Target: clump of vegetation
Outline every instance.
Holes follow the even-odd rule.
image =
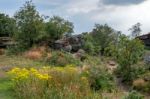
[[[29,69],[14,68],[8,73],[11,74],[13,83],[14,83],[14,89],[16,94],[19,99],[30,99],[34,98],[39,99],[55,99],[53,98],[62,99],[76,99],[91,98],[96,97],[93,99],[99,99],[100,96],[96,95],[91,92],[87,77],[81,75],[77,68],[68,66],[64,67],[52,67],[54,68],[46,67],[42,68],[38,70],[33,68]]]
[[[0,25],[0,37],[12,37],[16,30],[16,26],[15,21],[13,18],[11,18],[7,15],[0,13],[0,20],[1,18]]]
[[[108,54],[106,53],[105,52],[105,51],[109,45],[110,43],[115,44],[117,43],[118,36],[121,34],[110,27],[106,24],[105,25],[95,24],[95,26],[92,31],[93,32],[87,33],[85,33],[84,38],[85,45],[84,43],[83,47],[84,51],[85,49],[87,53],[91,55],[97,55],[101,54],[102,56]]]
[[[72,54],[66,52],[60,51],[54,51],[51,53],[51,57],[49,58],[47,58],[45,59],[46,63],[47,63],[54,66],[64,66],[70,64],[72,64],[76,66],[80,66],[81,65],[81,61],[80,60],[73,57]]]
[[[105,91],[112,92],[115,88],[115,83],[114,78],[112,74],[108,73],[106,69],[102,67],[97,67],[93,66],[95,67],[91,67],[88,72],[89,79],[90,81],[90,85],[92,89],[98,91],[98,90],[101,91]]]
[[[126,36],[122,35],[124,36],[120,36],[119,40],[117,45],[112,45],[110,46],[111,52],[112,55],[116,57],[115,58],[119,64],[117,71],[122,77],[124,82],[128,82],[128,83],[133,81],[135,77],[135,75],[139,75],[137,74],[141,72],[137,72],[139,70],[139,69],[135,69],[134,65],[138,63],[137,62],[141,60],[144,52],[144,46],[140,40],[136,39],[130,39]],[[136,70],[138,70],[136,71],[135,70]]]
[[[50,19],[46,24],[46,25],[45,29],[46,27],[45,31],[46,31],[45,35],[43,35],[44,39],[42,40],[46,39],[47,41],[51,41],[60,39],[65,35],[71,35],[73,33],[73,29],[74,27],[72,22],[69,22],[69,21],[62,18],[58,16],[54,16],[51,18]]]
[[[8,55],[13,54],[19,54],[15,56],[4,56],[4,49],[0,50],[1,57],[0,66],[7,66],[1,69],[5,71],[9,70],[12,66],[25,67],[29,68],[14,68],[8,73],[11,74],[13,85],[14,83],[13,90],[15,91],[17,98],[24,99],[99,99],[104,96],[100,96],[103,92],[110,93],[116,91],[115,76],[113,70],[116,69],[116,74],[120,76],[123,82],[129,85],[135,90],[150,93],[150,64],[139,64],[142,59],[144,51],[144,44],[136,37],[141,34],[140,23],[135,24],[129,29],[132,33],[132,38],[126,36],[115,30],[106,24],[104,25],[96,24],[92,31],[81,36],[77,37],[71,41],[72,37],[69,36],[72,35],[74,26],[72,22],[71,22],[58,16],[54,16],[50,18],[46,16],[41,16],[34,5],[31,0],[26,2],[15,14],[13,18],[11,18],[7,15],[3,14],[0,14],[0,37],[6,36],[12,39],[13,46],[7,46],[7,50],[6,52]],[[64,49],[68,46],[69,52],[75,52],[72,50],[77,48],[78,52],[76,53],[70,53],[62,51],[51,50],[55,46],[56,40],[61,41],[60,48]],[[143,99],[143,96],[134,91],[128,94],[124,99]],[[115,64],[109,62],[105,63],[106,59],[105,55],[119,63],[117,67]],[[109,72],[109,65],[115,66],[111,72]],[[40,67],[46,64],[48,67]],[[44,48],[40,48],[39,46],[45,46]],[[80,66],[78,67],[72,67],[74,66]],[[30,67],[36,67],[36,69]],[[82,48],[79,50],[80,46]],[[48,21],[44,20],[48,19]],[[83,53],[86,52],[87,54]]]
[[[127,96],[126,95],[124,99],[144,99],[144,96],[143,96],[135,91],[130,92]]]

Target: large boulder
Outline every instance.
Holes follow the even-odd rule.
[[[12,38],[8,37],[0,37],[0,48],[5,48],[9,46],[12,46],[16,44],[16,42],[14,42]]]
[[[67,37],[65,37],[61,39],[57,40],[52,44],[52,48],[56,49],[57,50],[63,50],[69,52],[76,52],[80,49],[82,48],[83,43],[84,39],[83,41],[83,35],[81,34],[79,35],[74,35]]]
[[[72,46],[70,44],[65,46],[64,45],[63,50],[67,52],[71,52],[72,48]]]
[[[72,47],[72,52],[76,52],[80,49],[82,48],[84,40],[83,39],[83,35],[81,34],[79,35],[74,35],[68,38],[68,40],[70,44]]]
[[[54,42],[52,47],[55,49],[59,49],[57,50],[63,49],[63,48],[65,45],[66,41],[62,39],[58,40],[57,40]]]

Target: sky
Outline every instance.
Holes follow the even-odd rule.
[[[90,32],[94,26],[95,23],[102,24],[107,24],[113,28],[118,31],[122,31],[122,33],[127,34],[131,33],[128,31],[130,27],[138,22],[139,22],[143,25],[141,27],[143,35],[149,32],[150,32],[150,0],[32,0],[40,14],[43,15],[50,16],[57,15],[62,17],[74,23],[74,29],[75,33]],[[22,7],[26,0],[0,0],[0,13],[5,13],[11,16],[15,15],[16,10],[17,12],[21,6]]]

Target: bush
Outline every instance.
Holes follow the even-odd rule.
[[[6,54],[11,55],[16,55],[21,53],[27,50],[26,49],[24,46],[23,46],[19,44],[17,44],[13,46],[8,46],[6,52]]]
[[[38,70],[33,68],[29,69],[25,69],[17,68],[12,69],[9,73],[12,76],[14,84],[14,88],[16,96],[20,99],[94,99],[99,99],[100,96],[99,95],[95,93],[93,94],[90,89],[89,83],[87,78],[81,75],[77,68],[69,66],[65,66],[67,67],[52,67],[54,68],[46,67],[42,68]]]
[[[146,71],[144,67],[141,67],[137,66],[138,64],[134,65],[132,65],[130,69],[130,73],[129,75],[129,71],[124,72],[126,71],[122,72],[121,73],[122,69],[118,68],[117,68],[116,72],[117,70],[116,74],[117,72],[117,75],[121,75],[123,78],[123,80],[122,78],[123,82],[130,84],[136,79],[140,77],[139,76],[145,73]]]
[[[127,96],[126,95],[124,99],[144,99],[144,96],[143,96],[135,91],[130,92]]]
[[[46,59],[46,62],[50,64],[50,65],[57,66],[64,66],[70,64],[77,65],[75,66],[80,66],[81,65],[80,60],[74,58],[70,53],[58,51],[53,51],[51,57]]]
[[[128,83],[132,83],[133,80],[137,73],[141,72],[138,70],[135,71],[136,68],[134,67],[138,62],[139,61],[142,59],[144,52],[144,46],[142,42],[140,40],[136,39],[131,39],[128,37],[124,35],[120,36],[118,44],[119,45],[113,46],[112,45],[110,49],[113,50],[110,52],[115,52],[111,55],[114,55],[119,65],[117,71],[118,69],[118,71],[122,77],[124,82]]]
[[[103,69],[99,67],[93,67],[91,68],[90,68],[88,72],[89,80],[91,88],[97,91],[99,90],[102,91],[106,91],[110,92],[115,89],[115,85],[113,76],[111,75],[113,74],[109,74],[103,67]]]

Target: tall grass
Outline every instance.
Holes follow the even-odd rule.
[[[47,67],[39,69],[38,70],[33,68],[29,69],[27,69],[15,68],[13,69],[8,73],[12,75],[12,79],[14,84],[14,89],[16,96],[20,99],[100,99],[100,95],[96,93],[93,93],[91,89],[90,88],[88,79],[79,72],[77,68],[69,66],[65,67],[52,67],[54,68]]]

